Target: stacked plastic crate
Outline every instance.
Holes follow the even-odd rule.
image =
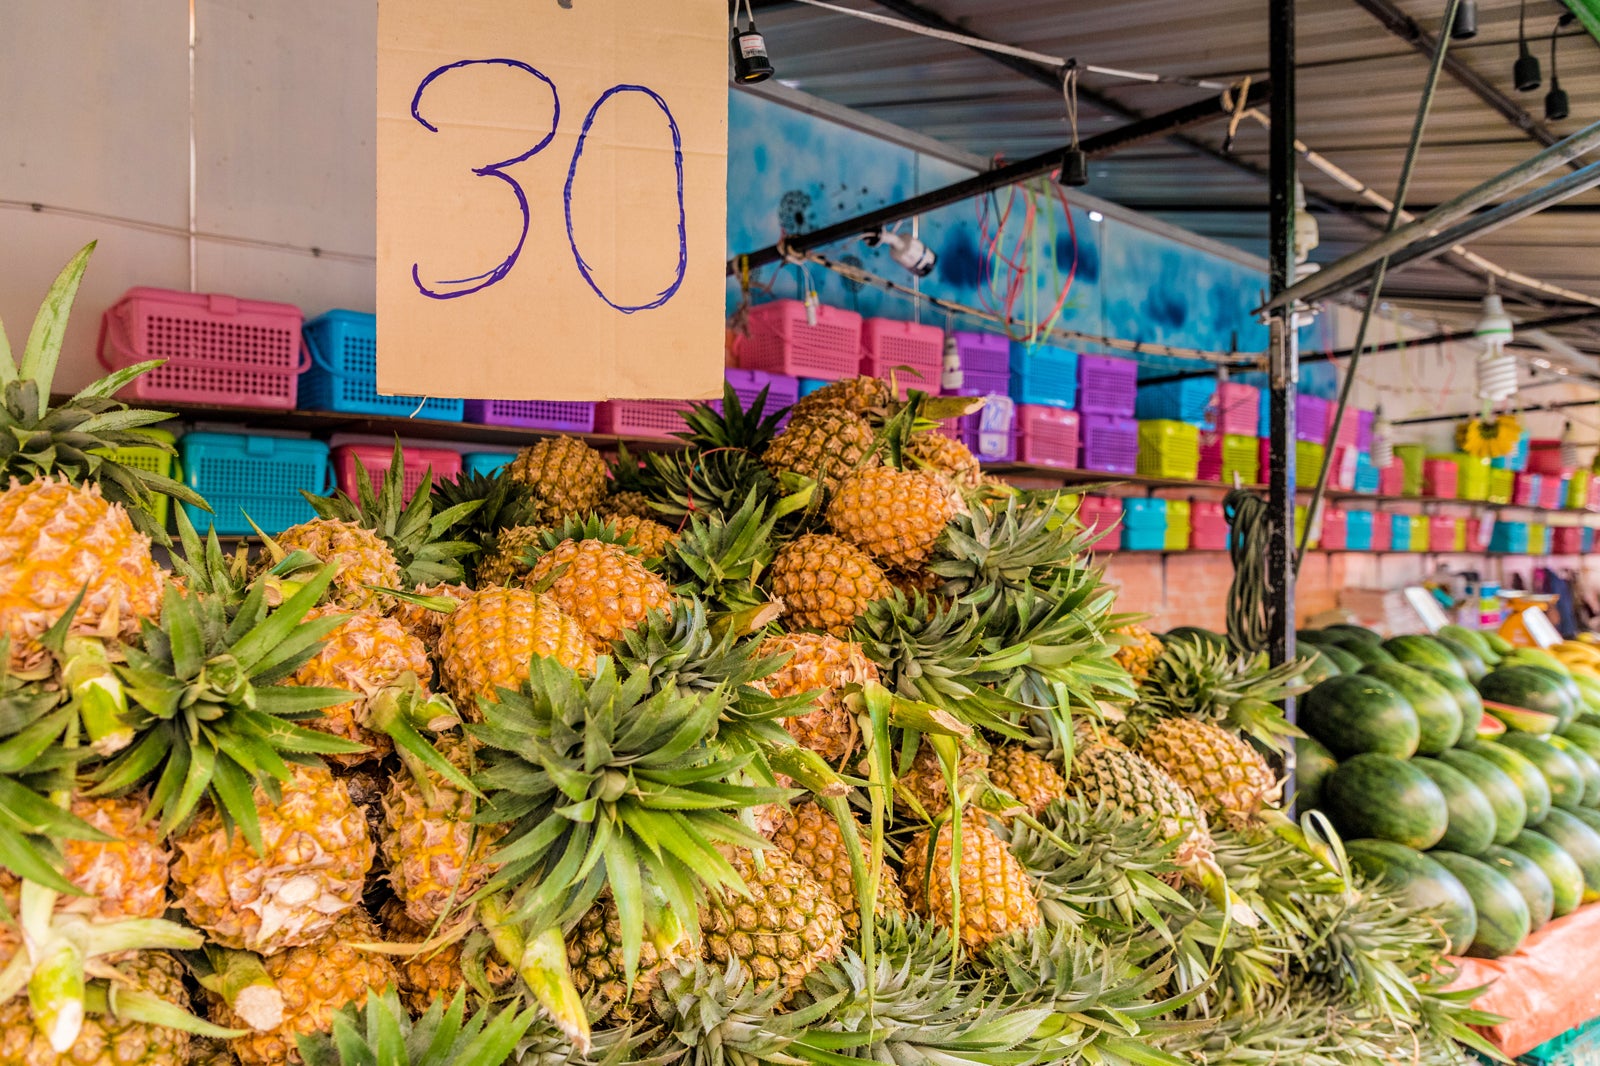
[[[1191,549],[1215,551],[1228,549],[1230,543],[1230,532],[1222,502],[1196,500],[1191,503],[1190,510],[1191,533],[1190,544]]]
[[[1134,417],[1137,398],[1137,364],[1131,360],[1112,357],[1086,355],[1078,358],[1077,367],[1078,375],[1077,396],[1082,438],[1082,467],[1091,470],[1130,474],[1138,472],[1140,460],[1140,429]]]
[[[1115,551],[1121,547],[1123,531],[1122,523],[1123,501],[1117,497],[1086,495],[1080,500],[1076,516],[1078,521],[1087,529],[1098,533],[1098,537],[1092,545],[1094,551]]]
[[[1031,345],[1018,342],[1009,344],[1007,382],[1010,396],[1016,406],[1019,457],[1025,462],[1059,468],[1076,468],[1083,457],[1082,414],[1075,409],[1078,395],[1078,357],[1076,353],[1046,345]],[[957,350],[964,386],[969,356],[957,333]],[[986,353],[982,359],[986,365],[997,356]]]
[[[942,346],[942,388],[948,394],[987,397],[981,410],[955,421],[952,434],[962,441],[982,462],[1017,461],[1022,445],[1019,406],[1010,394],[1010,342],[1006,337],[970,331],[957,331]],[[1075,460],[1076,441],[1074,420],[1071,458]],[[1073,465],[1069,462],[1050,465]]]
[[[1124,501],[1123,524],[1124,528],[1122,546],[1126,551],[1160,551],[1166,547],[1167,514],[1168,500],[1152,498],[1133,498]]]

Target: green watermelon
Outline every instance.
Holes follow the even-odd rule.
[[[1297,790],[1295,801],[1296,809],[1303,811],[1319,805],[1322,784],[1328,774],[1337,766],[1337,762],[1329,751],[1313,737],[1295,738],[1295,779]]]
[[[1549,839],[1570,855],[1583,872],[1584,885],[1583,902],[1588,903],[1600,900],[1600,833],[1591,828],[1586,822],[1561,809],[1552,809],[1536,831]]]
[[[1477,684],[1483,699],[1553,715],[1559,720],[1558,731],[1574,720],[1578,712],[1577,702],[1568,690],[1562,678],[1541,667],[1524,665],[1502,665],[1487,673]]]
[[[1593,829],[1600,833],[1600,810],[1589,808],[1579,808],[1568,812]]]
[[[1386,753],[1360,753],[1341,763],[1322,781],[1322,807],[1344,837],[1376,837],[1424,850],[1436,845],[1449,827],[1449,809],[1443,792],[1426,773],[1405,761]]]
[[[1335,676],[1343,672],[1334,661],[1314,645],[1306,644],[1298,647],[1297,654],[1302,666],[1299,682],[1304,685],[1313,686],[1330,677]]]
[[[1551,794],[1549,784],[1536,765],[1526,757],[1497,741],[1481,741],[1470,752],[1489,761],[1512,778],[1522,792],[1527,809],[1525,826],[1536,826],[1543,820],[1551,806]]]
[[[1323,636],[1340,644],[1355,643],[1374,645],[1382,643],[1383,637],[1373,630],[1359,625],[1340,623],[1336,623],[1323,628],[1322,632]]]
[[[1494,842],[1498,832],[1494,809],[1485,795],[1471,780],[1448,764],[1431,758],[1418,757],[1409,764],[1425,772],[1440,789],[1445,798],[1448,810],[1447,829],[1437,846],[1446,850],[1477,856]]]
[[[1560,724],[1560,720],[1556,716],[1542,712],[1485,699],[1484,705],[1487,712],[1513,731],[1539,736],[1551,736]]]
[[[1420,635],[1402,635],[1389,638],[1383,645],[1384,649],[1398,661],[1409,666],[1428,666],[1458,674],[1464,679],[1468,676],[1460,661],[1443,645],[1431,637]]]
[[[1548,838],[1532,830],[1525,830],[1507,846],[1538,863],[1553,886],[1553,916],[1560,917],[1572,912],[1582,903],[1585,883],[1582,869],[1568,853]]]
[[[1600,762],[1600,728],[1583,722],[1578,721],[1569,725],[1562,734],[1563,738],[1580,747],[1593,758]]]
[[[1397,664],[1398,660],[1380,644],[1351,641],[1342,645],[1349,653],[1366,665],[1389,664]]]
[[[1509,732],[1496,742],[1528,758],[1544,776],[1550,790],[1552,805],[1559,807],[1581,807],[1585,786],[1577,763],[1547,741],[1528,734]]]
[[[1453,655],[1464,670],[1466,679],[1474,683],[1487,674],[1489,668],[1485,660],[1471,647],[1441,635],[1436,635],[1433,639]]]
[[[1471,751],[1456,749],[1440,754],[1439,760],[1461,774],[1477,786],[1494,812],[1496,827],[1494,842],[1507,845],[1523,829],[1527,814],[1527,805],[1521,789],[1513,778],[1490,761]]]
[[[1571,759],[1578,768],[1584,786],[1579,806],[1592,808],[1600,805],[1600,764],[1580,745],[1563,736],[1552,736],[1547,742]]]
[[[1395,690],[1411,705],[1419,724],[1418,753],[1426,755],[1437,754],[1455,745],[1465,725],[1459,704],[1449,690],[1419,669],[1401,664],[1378,664],[1363,667],[1362,673],[1380,680]]]
[[[1313,645],[1319,653],[1327,658],[1338,667],[1341,673],[1357,673],[1362,667],[1364,663],[1342,646],[1329,642],[1318,642]]]
[[[1454,698],[1461,713],[1463,728],[1456,744],[1469,747],[1475,733],[1474,724],[1480,720],[1483,714],[1483,703],[1475,687],[1468,681],[1450,672],[1421,667],[1421,671],[1444,687]]]
[[[1486,630],[1480,630],[1479,632],[1484,641],[1489,645],[1493,653],[1502,656],[1510,654],[1516,650],[1515,646],[1494,631]]]
[[[1407,759],[1416,752],[1420,736],[1420,726],[1417,714],[1406,699],[1392,687],[1371,676],[1353,674],[1333,677],[1317,685],[1302,697],[1298,724],[1340,759],[1366,752],[1380,752]]]
[[[1466,954],[1477,957],[1497,958],[1514,952],[1529,935],[1532,923],[1528,904],[1512,882],[1485,863],[1475,858],[1452,852],[1432,852],[1431,857],[1459,880],[1472,898],[1478,918],[1475,936]]]
[[[1528,907],[1531,921],[1530,931],[1539,929],[1552,918],[1554,905],[1554,890],[1551,882],[1537,862],[1527,856],[1508,847],[1491,845],[1483,854],[1477,857],[1512,883],[1523,897]]]
[[[1430,914],[1440,922],[1450,942],[1450,952],[1458,954],[1466,950],[1476,934],[1477,918],[1471,896],[1457,878],[1431,858],[1405,846],[1379,839],[1358,839],[1345,842],[1346,853],[1354,867],[1364,875],[1397,891],[1406,904]]]
[[[1493,666],[1502,657],[1493,648],[1481,632],[1453,624],[1448,624],[1441,627],[1436,635],[1441,638],[1456,642],[1473,650],[1486,665]]]

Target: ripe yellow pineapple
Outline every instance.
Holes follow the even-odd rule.
[[[799,987],[808,973],[840,954],[847,931],[839,909],[822,886],[780,848],[765,849],[758,858],[746,848],[733,849],[728,858],[749,889],[749,897],[732,892],[712,891],[700,916],[707,952],[714,961],[723,964],[736,957],[762,989],[781,981],[791,992]]]
[[[538,515],[542,521],[554,523],[573,515],[585,515],[597,509],[606,497],[608,489],[608,470],[601,454],[584,442],[572,437],[560,436],[543,440],[528,448],[522,449],[508,467],[509,476],[533,489],[538,499]]]
[[[1207,722],[1182,718],[1161,719],[1146,731],[1137,748],[1138,753],[1167,772],[1194,797],[1208,814],[1221,817],[1234,824],[1248,824],[1267,804],[1275,802],[1281,789],[1265,757],[1246,740],[1226,728]]]
[[[162,601],[162,576],[150,553],[150,538],[137,531],[125,509],[104,499],[98,486],[74,486],[65,479],[46,477],[23,484],[14,479],[0,495],[0,637],[11,638],[11,668],[20,671],[36,671],[47,655],[37,639],[61,618],[81,592],[84,596],[70,629],[75,634],[132,637],[141,619],[155,617]]]
[[[1038,927],[1042,917],[1027,872],[1001,839],[978,818],[968,817],[961,823],[961,851],[957,889],[960,899],[960,929],[955,928],[954,897],[951,886],[951,863],[954,835],[951,823],[941,824],[936,830],[925,829],[915,835],[904,854],[905,890],[912,911],[958,934],[965,948],[979,953],[996,939]]]
[[[471,987],[464,971],[466,956],[464,937],[454,936],[459,931],[453,923],[429,943],[430,927],[411,921],[399,900],[392,898],[384,902],[379,911],[385,942],[420,945],[414,953],[391,956],[397,973],[397,990],[402,1001],[414,1015],[424,1014],[434,999],[442,998],[448,1002],[462,989]],[[484,977],[492,988],[501,988],[514,977],[514,973],[487,944],[481,962]]]
[[[476,809],[475,797],[451,784],[443,776],[418,764],[416,768],[396,774],[382,800],[385,824],[379,842],[392,887],[412,921],[431,927],[447,910],[461,905],[486,882],[491,872],[484,859],[498,834],[496,826],[475,826],[470,821]],[[470,775],[473,764],[471,742],[465,738],[445,735],[435,745],[453,766]]]
[[[789,661],[762,682],[772,696],[782,698],[819,689],[812,711],[779,720],[797,741],[834,765],[852,755],[860,739],[855,716],[845,702],[846,688],[878,680],[877,666],[865,657],[859,644],[824,634],[792,633],[769,637],[757,648],[756,657],[761,658],[789,653]]]
[[[909,793],[922,807],[927,817],[936,818],[950,807],[950,796],[942,765],[933,747],[924,740],[916,753],[908,770],[897,778],[895,803],[898,810],[907,815],[921,816],[901,792]],[[964,745],[960,751],[956,771],[958,787],[988,770],[991,755],[986,751]]]
[[[1163,839],[1183,841],[1175,857],[1180,866],[1193,866],[1211,862],[1213,845],[1206,816],[1194,798],[1165,771],[1134,752],[1107,744],[1080,750],[1076,754],[1068,781],[1068,791],[1081,795],[1091,804],[1108,806],[1122,810],[1127,817],[1150,819],[1158,824]]]
[[[552,657],[572,669],[588,674],[594,669],[595,652],[589,637],[578,623],[549,597],[521,588],[490,588],[477,590],[444,620],[438,648],[442,681],[464,716],[477,720],[477,696],[493,700],[496,687],[517,688],[527,679],[532,655]]]
[[[1050,804],[1064,795],[1066,785],[1057,768],[1044,758],[1019,744],[1012,743],[1000,746],[989,756],[987,773],[992,784],[1013,796],[1033,815],[1038,815]]]
[[[929,569],[896,569],[885,571],[888,582],[910,601],[917,596],[932,597],[936,595],[944,583],[944,578]]]
[[[650,995],[656,987],[661,969],[687,954],[692,946],[687,939],[663,952],[648,935],[642,943],[634,981],[631,988],[626,978],[621,921],[614,900],[608,895],[586,912],[565,939],[568,967],[579,994],[595,1005],[598,1014],[622,1025],[650,1015]]]
[[[885,466],[856,471],[842,479],[826,510],[827,521],[837,534],[864,550],[884,566],[915,567],[928,558],[947,523],[957,512],[948,489],[934,475],[919,471],[899,471]]]
[[[305,722],[309,727],[369,746],[368,752],[327,755],[330,762],[346,767],[381,758],[394,748],[388,734],[365,727],[368,700],[382,690],[402,683],[407,674],[413,675],[419,695],[425,696],[432,671],[424,641],[407,633],[398,620],[370,611],[352,611],[343,624],[326,638],[319,652],[296,672],[291,683],[298,686],[335,688],[362,694],[362,698],[322,710],[321,717]],[[306,620],[341,612],[324,606],[309,613]]]
[[[109,842],[62,840],[59,845],[65,862],[62,872],[69,882],[88,894],[84,897],[62,897],[58,907],[104,920],[162,917],[168,908],[171,854],[165,846],[155,820],[144,818],[150,795],[142,791],[115,798],[74,796],[70,812],[114,839]]]
[[[1114,658],[1129,674],[1136,683],[1143,682],[1149,674],[1151,666],[1159,659],[1164,648],[1163,642],[1142,625],[1131,624],[1116,630],[1121,635],[1133,638],[1135,643],[1118,647]]]
[[[893,393],[887,380],[870,376],[859,376],[831,382],[799,399],[791,409],[791,417],[809,417],[820,409],[841,408],[857,415],[865,415],[886,409],[893,400]]]
[[[792,627],[817,629],[842,637],[872,601],[887,597],[891,591],[883,572],[869,556],[841,538],[827,534],[803,534],[780,549],[767,572],[769,589],[774,598],[784,603],[784,620]]]
[[[348,610],[381,609],[384,600],[372,587],[394,589],[403,587],[399,564],[389,544],[377,533],[353,521],[318,518],[289,528],[272,539],[284,553],[304,551],[323,563],[337,563],[340,569],[328,591],[328,601]]]
[[[878,463],[873,451],[875,435],[866,419],[842,408],[823,406],[792,418],[787,427],[770,442],[762,455],[762,462],[775,476],[790,472],[814,480],[826,491],[832,491],[842,477],[859,467],[868,467]]]
[[[602,652],[609,652],[611,642],[638,626],[651,609],[668,611],[673,603],[672,591],[665,580],[645,567],[639,558],[621,546],[596,539],[568,540],[542,555],[524,580],[529,587],[547,584],[547,595],[581,625]]]
[[[628,547],[636,550],[641,559],[654,559],[662,557],[669,546],[676,542],[678,535],[662,523],[649,518],[632,515],[620,515],[606,518],[618,535],[619,540],[626,536]]]
[[[110,1013],[91,1013],[85,1016],[80,1034],[67,1051],[58,1054],[33,1024],[27,995],[21,993],[0,1004],[0,1062],[13,1066],[181,1066],[189,1062],[193,1038],[189,1033]],[[186,1012],[192,1007],[181,962],[166,952],[149,951],[112,958],[120,990],[152,995]],[[8,944],[2,954],[9,955],[13,945]]]
[[[507,586],[515,584],[523,578],[531,568],[525,557],[529,550],[538,547],[548,527],[540,525],[513,526],[501,532],[495,540],[491,549],[479,564],[476,575],[477,586],[503,585]]]
[[[446,617],[446,613],[396,600],[389,605],[388,612],[409,634],[423,641],[427,648],[435,648]],[[449,600],[457,604],[473,592],[468,585],[441,583],[429,585],[416,585],[412,591],[419,595]]]
[[[282,802],[274,804],[262,789],[256,789],[255,798],[264,850],[259,855],[239,829],[225,825],[216,808],[208,806],[174,842],[180,855],[171,871],[178,902],[191,923],[207,932],[220,945],[268,954],[315,942],[332,928],[339,915],[358,905],[375,852],[364,815],[352,802],[345,785],[325,769],[292,764],[290,781],[282,783]]]
[[[781,848],[819,884],[838,908],[849,937],[860,932],[860,906],[844,835],[833,816],[815,803],[805,802],[794,805],[770,835],[774,843]],[[887,863],[882,863],[875,914],[880,915],[905,914],[905,902],[897,878]],[[861,833],[863,854],[870,852],[864,828]]]
[[[936,430],[929,430],[913,434],[903,448],[904,465],[906,469],[924,469],[947,478],[960,492],[972,492],[982,485],[983,474],[978,460],[965,444]]]
[[[655,519],[658,513],[650,504],[649,499],[641,492],[630,490],[611,493],[600,505],[600,514],[607,519],[614,519],[628,516],[646,519]]]
[[[296,1040],[299,1036],[330,1031],[335,1013],[348,1004],[363,1005],[368,995],[398,983],[395,968],[386,955],[358,950],[355,945],[381,942],[383,935],[363,909],[346,910],[320,940],[267,957],[262,962],[283,997],[282,1023],[267,1031],[253,1031],[231,1042],[231,1048],[242,1066],[303,1066]],[[250,1028],[216,997],[212,998],[212,1021],[229,1028]]]

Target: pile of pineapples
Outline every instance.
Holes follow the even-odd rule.
[[[1461,1061],[1471,998],[1446,992],[1437,930],[1346,873],[1334,839],[1282,816],[1271,755],[1293,732],[1276,708],[1297,673],[1199,644],[1162,644],[1117,614],[1066,498],[1018,493],[985,478],[971,454],[937,427],[973,401],[896,397],[882,381],[830,384],[788,411],[701,406],[685,417],[684,448],[607,459],[576,438],[541,440],[495,476],[470,476],[403,496],[400,454],[379,486],[315,502],[318,518],[230,553],[179,518],[175,544],[147,518],[156,493],[201,502],[183,486],[115,462],[162,414],[132,411],[110,398],[140,367],[53,404],[48,387],[87,248],[58,278],[20,360],[1,349],[0,464],[0,946],[0,1063],[155,1064],[839,1063],[1108,1063]]]

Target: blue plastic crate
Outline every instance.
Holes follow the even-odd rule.
[[[802,377],[798,379],[798,396],[803,397],[819,390],[825,386],[831,384],[830,380]]]
[[[1353,490],[1362,493],[1377,493],[1380,487],[1381,473],[1372,463],[1369,454],[1365,451],[1356,453],[1355,471],[1353,481]]]
[[[463,473],[475,475],[493,475],[515,458],[516,452],[472,452],[463,454]]]
[[[1524,554],[1528,552],[1530,531],[1528,523],[1517,521],[1502,521],[1496,523],[1491,534],[1489,552],[1515,554]]]
[[[1259,388],[1260,396],[1258,411],[1258,431],[1257,436],[1264,439],[1270,437],[1271,413],[1271,394],[1269,388]]]
[[[202,534],[210,526],[220,535],[252,535],[251,519],[269,536],[317,516],[301,490],[319,495],[332,491],[333,473],[328,445],[320,441],[241,434],[193,432],[180,439],[179,448],[184,482],[206,499],[214,511],[213,515],[184,503],[189,519]]]
[[[1130,551],[1165,551],[1166,532],[1164,522],[1159,528],[1125,528],[1122,532],[1122,549]]]
[[[1029,345],[1013,342],[1011,353],[1010,391],[1012,399],[1018,403],[1026,403],[1073,409],[1077,404],[1078,373],[1078,353],[1046,345]]]
[[[1507,456],[1495,457],[1491,459],[1491,466],[1498,469],[1511,470],[1517,472],[1524,472],[1527,466],[1530,448],[1528,435],[1524,432],[1513,451]]]
[[[1582,531],[1580,539],[1580,551],[1587,554],[1593,550],[1595,541],[1595,529],[1591,527],[1585,527]]]
[[[1346,551],[1370,551],[1372,547],[1374,527],[1374,515],[1372,511],[1362,510],[1351,510],[1346,512]]]
[[[332,310],[304,324],[304,335],[313,362],[299,382],[298,404],[301,408],[346,413],[461,421],[464,413],[463,399],[380,395],[376,387],[377,351],[375,315],[345,310]]]
[[[1408,515],[1391,515],[1391,527],[1390,550],[1396,552],[1405,552],[1411,550],[1412,524]]]
[[[1167,523],[1167,500],[1152,498],[1129,498],[1124,501],[1124,511],[1123,524],[1126,529],[1139,529],[1165,531]]]
[[[1204,425],[1214,421],[1212,408],[1217,394],[1217,383],[1213,377],[1184,379],[1153,385],[1139,385],[1136,402],[1136,417],[1141,420],[1169,420]]]

